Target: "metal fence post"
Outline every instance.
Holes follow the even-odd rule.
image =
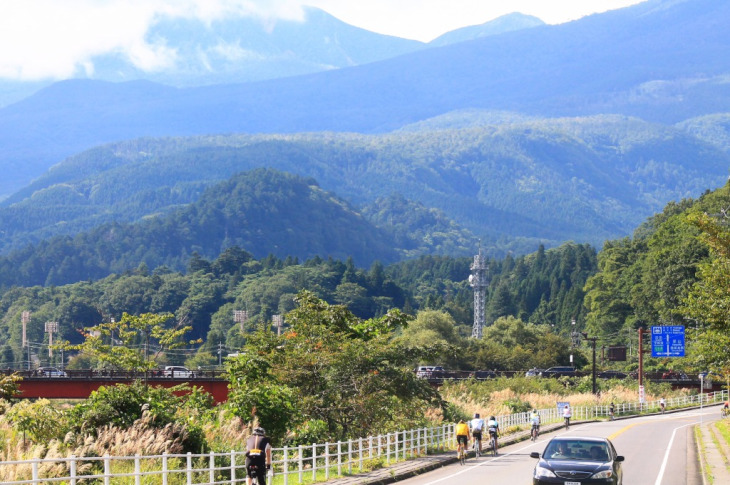
[[[107,453],[104,456],[104,481],[105,485],[109,485],[110,481],[111,472],[110,467],[110,457]]]
[[[187,485],[192,485],[192,453],[188,451],[187,456],[186,464],[187,476]]]
[[[363,467],[363,439],[359,438],[358,442],[359,460],[359,470],[362,471]]]
[[[390,465],[390,462],[391,434],[389,433],[387,434],[386,435],[386,463]]]
[[[288,471],[289,473],[288,466],[288,448],[286,445],[283,450],[283,465],[284,481],[284,485],[288,485]]]
[[[209,479],[210,483],[215,483],[215,454],[214,452],[210,452],[209,465]]]
[[[317,466],[316,463],[317,453],[316,444],[312,444],[312,481],[316,481]]]
[[[70,485],[76,485],[77,481],[76,480],[77,469],[76,468],[76,456],[71,454],[70,459],[69,467],[70,475]]]
[[[163,452],[162,459],[162,485],[168,485],[168,459],[167,452]],[[232,477],[234,476],[232,473]]]
[[[350,438],[348,441],[348,473],[352,473],[352,441]]]
[[[300,485],[303,481],[303,446],[299,444],[298,451],[298,463],[299,481]]]
[[[134,461],[134,473],[135,485],[140,485],[141,474],[140,457],[138,454],[135,454]]]
[[[326,442],[324,446],[325,446],[325,455],[324,453],[325,461],[325,479],[327,480],[329,479],[330,459],[330,451],[329,453],[330,443]]]

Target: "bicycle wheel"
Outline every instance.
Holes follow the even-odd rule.
[[[462,448],[459,452],[459,461],[461,465],[464,465],[465,463],[465,453],[463,449]]]

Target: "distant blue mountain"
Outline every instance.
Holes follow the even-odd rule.
[[[374,33],[345,23],[323,11],[312,7],[304,7],[305,17],[303,21],[287,20],[265,21],[255,17],[231,16],[211,22],[162,16],[145,35],[150,45],[160,45],[175,53],[174,62],[169,66],[155,71],[145,71],[135,66],[130,59],[117,51],[97,56],[88,63],[92,68],[79,73],[75,78],[117,82],[147,80],[178,87],[183,87],[256,81],[314,73],[369,63],[394,57],[418,50],[531,27],[543,23],[538,19],[516,13],[507,15],[480,25],[458,29],[442,36],[428,44],[418,41]],[[21,100],[42,88],[51,85],[52,81],[29,82],[0,80],[0,107]]]
[[[5,176],[0,181],[0,194],[10,194],[66,157],[97,144],[137,137],[225,133],[286,133],[312,131],[386,132],[456,110],[479,109],[512,111],[534,116],[566,116],[613,113],[635,116],[652,122],[671,123],[718,112],[730,112],[730,85],[725,81],[730,73],[730,31],[724,21],[730,17],[730,3],[713,0],[651,0],[638,5],[555,26],[540,26],[440,47],[424,49],[382,61],[301,76],[264,81],[177,89],[149,82],[110,83],[83,79],[58,83],[25,100],[0,110],[0,162]]]
[[[510,14],[504,15],[484,24],[465,27],[448,32],[429,42],[429,46],[442,46],[489,36],[545,25],[543,21],[536,17],[515,12]]]

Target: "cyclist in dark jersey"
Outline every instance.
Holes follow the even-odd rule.
[[[271,466],[272,461],[271,446],[271,442],[269,438],[265,436],[265,430],[260,427],[256,427],[253,431],[253,435],[248,438],[247,443],[246,461],[247,479],[247,485],[251,485],[253,480],[257,480],[259,485],[266,485],[266,475]]]

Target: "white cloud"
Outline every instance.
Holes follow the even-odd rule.
[[[196,17],[208,22],[229,15],[258,16],[267,25],[274,25],[276,19],[302,20],[301,4],[318,6],[347,23],[377,32],[428,41],[447,31],[467,25],[479,24],[513,11],[535,15],[550,23],[566,21],[591,13],[636,3],[641,0],[513,0],[509,2],[498,2],[494,0],[0,0],[0,78],[27,80],[62,79],[85,73],[93,73],[93,58],[101,54],[115,52],[128,57],[138,68],[150,71],[161,69],[175,62],[175,52],[165,45],[151,43],[144,37],[151,24],[161,17]]]
[[[174,62],[175,52],[166,46],[150,43],[144,39],[150,25],[160,16],[183,17],[197,17],[207,22],[226,15],[255,15],[265,19],[283,18],[302,19],[302,13],[299,0],[45,0],[3,0],[0,4],[0,78],[27,80],[68,78],[80,74],[93,72],[93,57],[104,53],[115,52],[126,56],[140,69],[151,71],[163,68]]]

